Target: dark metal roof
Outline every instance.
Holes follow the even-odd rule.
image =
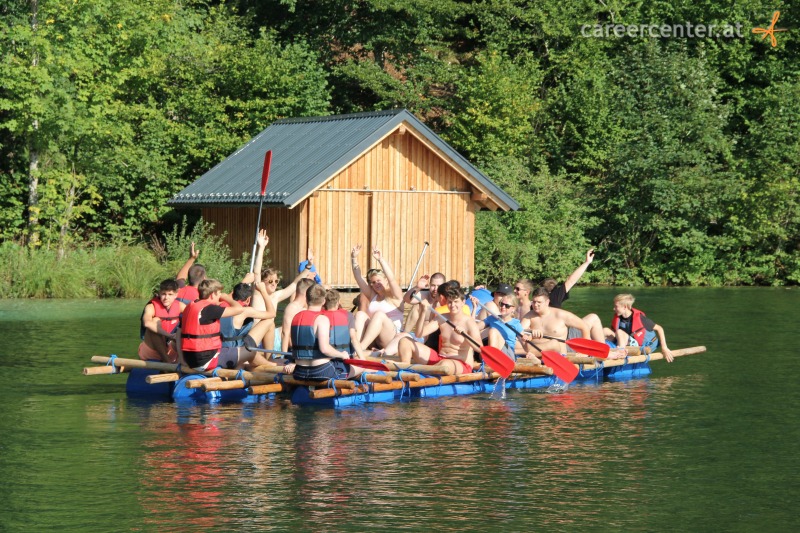
[[[290,207],[322,185],[381,138],[406,121],[471,175],[487,193],[494,196],[514,210],[519,209],[519,204],[409,112],[403,109],[321,117],[282,119],[275,122],[168,201],[171,206],[215,207],[230,206],[257,206],[264,155],[269,150],[273,151],[269,182],[266,190],[265,207]]]

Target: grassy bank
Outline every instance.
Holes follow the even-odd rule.
[[[85,244],[73,247],[60,259],[55,249],[32,249],[13,242],[5,242],[0,245],[0,298],[82,298],[105,297],[146,298],[152,296],[161,280],[174,277],[188,256],[191,243],[195,242],[200,254],[198,261],[206,267],[209,276],[221,280],[227,289],[240,280],[249,267],[249,257],[233,259],[227,246],[222,243],[224,236],[214,236],[209,233],[214,226],[201,221],[189,231],[185,221],[162,241],[154,240],[149,243],[129,241],[105,244]]]

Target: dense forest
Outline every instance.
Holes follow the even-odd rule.
[[[21,254],[58,253],[58,258],[97,243],[142,242],[170,233],[184,214],[164,206],[168,199],[277,118],[347,113],[402,107],[409,109],[516,198],[527,210],[519,213],[479,213],[476,235],[476,279],[488,281],[568,275],[591,245],[599,251],[588,281],[624,284],[779,284],[800,282],[800,46],[800,7],[780,1],[671,0],[648,2],[625,0],[486,0],[479,2],[447,0],[245,0],[222,2],[179,0],[0,0],[0,252]],[[705,36],[661,37],[637,28],[701,24],[738,29]],[[777,10],[774,38],[753,28],[768,29]]]

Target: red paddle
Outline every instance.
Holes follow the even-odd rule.
[[[257,247],[258,235],[260,228],[260,220],[263,206],[265,191],[268,183],[271,164],[272,151],[271,150],[266,153],[262,173],[260,197],[260,201],[258,211],[258,216],[255,234],[253,249],[251,256],[250,272],[252,272],[254,267],[255,257]]]
[[[568,360],[556,352],[550,351],[544,351],[542,354],[542,358],[546,365],[553,369],[555,375],[567,383],[571,383],[577,376],[579,372],[578,368]]]
[[[366,369],[385,371],[391,370],[388,366],[384,364],[379,362],[359,359],[343,359],[344,363]]]

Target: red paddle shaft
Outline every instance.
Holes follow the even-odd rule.
[[[268,182],[271,164],[272,152],[271,150],[266,153],[262,171],[261,188],[260,199],[258,211],[258,216],[256,225],[254,242],[251,257],[250,272],[252,272],[254,265],[258,239],[258,235],[260,228],[260,221],[263,205],[265,192]]]

